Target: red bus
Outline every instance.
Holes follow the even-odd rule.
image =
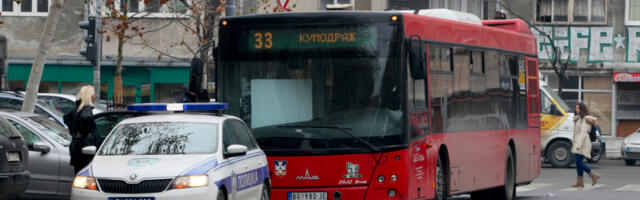
[[[540,173],[539,95],[536,42],[527,25],[520,20],[481,21],[474,23],[455,21],[402,12],[320,12],[253,15],[225,18],[220,21],[218,65],[216,69],[217,99],[230,105],[226,113],[240,117],[250,126],[258,143],[268,156],[271,179],[271,198],[294,200],[383,199],[445,199],[451,195],[470,193],[474,199],[514,199],[516,186],[531,183]]]

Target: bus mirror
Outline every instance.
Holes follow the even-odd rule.
[[[409,44],[409,58],[410,72],[413,79],[417,79],[417,80],[426,78],[426,74],[425,65],[426,61],[425,50],[425,46],[420,42],[408,42]]]

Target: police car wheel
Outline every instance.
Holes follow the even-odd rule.
[[[270,198],[270,194],[269,189],[267,185],[263,185],[263,188],[261,194],[261,200],[269,200]]]
[[[222,190],[222,187],[220,191],[219,191],[216,199],[219,200],[227,200],[227,196],[226,195]]]

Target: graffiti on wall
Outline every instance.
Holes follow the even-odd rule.
[[[624,56],[626,62],[635,63],[640,63],[640,27],[626,27],[626,33],[614,33],[613,27],[609,26],[577,27],[558,27],[544,26],[546,27],[538,27],[543,31],[551,34],[556,46],[562,50],[561,60],[569,58],[571,62],[577,62],[581,60],[585,60],[589,63],[609,62],[613,62],[616,56]],[[537,39],[538,43],[538,55],[541,60],[549,60],[553,58],[551,44],[547,38],[534,29],[531,30]],[[615,51],[619,49],[625,50],[625,54],[616,54]],[[588,52],[586,55],[579,52]]]

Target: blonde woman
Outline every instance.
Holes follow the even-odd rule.
[[[577,174],[578,175],[576,184],[575,184],[570,187],[576,187],[580,188],[584,187],[583,172],[587,172],[592,180],[592,186],[595,186],[600,176],[599,174],[593,171],[583,162],[584,158],[590,158],[591,152],[591,142],[589,138],[589,132],[592,126],[596,126],[596,118],[590,115],[588,109],[585,104],[581,102],[577,104],[575,109],[574,128],[574,132],[572,140],[572,147],[571,151],[574,155]]]
[[[92,111],[96,100],[94,87],[90,86],[83,86],[77,95],[76,109],[68,114],[65,115],[65,124],[66,122],[73,139],[70,146],[70,154],[71,158],[70,163],[74,168],[76,174],[83,168],[91,162],[93,156],[82,154],[82,148],[86,146],[94,146],[98,147],[100,143],[98,138],[95,134],[96,130],[96,126]]]

